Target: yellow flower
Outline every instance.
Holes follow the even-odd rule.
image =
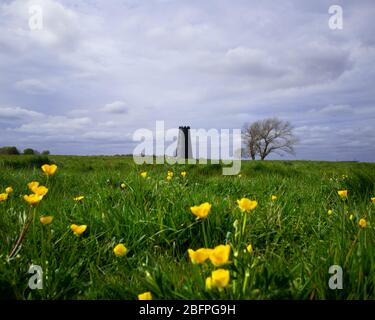
[[[124,183],[123,183],[119,186],[123,189],[127,188],[126,187],[126,184]]]
[[[3,201],[7,200],[8,198],[8,193],[1,193],[0,196],[0,202]]]
[[[271,199],[273,201],[275,201],[279,198],[277,196],[273,195],[272,194]]]
[[[205,281],[205,286],[206,290],[211,290],[212,286],[212,279],[211,277],[207,277]]]
[[[186,171],[182,171],[181,174],[182,177],[184,177],[188,174],[187,173]]]
[[[168,171],[167,176],[173,177],[174,173],[172,171]]]
[[[34,187],[32,190],[34,194],[41,196],[43,196],[47,194],[48,192],[48,188],[44,186],[37,186],[39,187]]]
[[[212,251],[212,249],[202,248],[195,251],[191,249],[188,249],[188,253],[192,263],[199,264],[203,263],[208,259],[210,254]]]
[[[338,195],[343,199],[346,199],[348,194],[348,191],[346,190],[341,190],[337,191]]]
[[[242,212],[249,212],[257,207],[257,201],[248,199],[249,198],[241,198],[243,199],[237,200],[238,205]]]
[[[152,296],[151,292],[145,292],[143,293],[138,295],[138,300],[152,300]]]
[[[238,174],[238,178],[239,176],[241,179],[242,175],[243,174]]]
[[[350,220],[353,220],[354,217],[352,213],[349,217]]]
[[[121,244],[116,245],[114,249],[113,250],[116,256],[120,257],[126,255],[126,254],[128,250],[124,245],[120,243]]]
[[[85,232],[87,228],[87,225],[80,225],[72,224],[71,227],[70,227],[74,234],[78,236]]]
[[[29,195],[24,195],[24,199],[28,204],[32,205],[36,205],[43,199],[43,195],[33,194]]]
[[[84,196],[79,196],[74,198],[73,199],[73,200],[78,202],[83,200],[84,198]]]
[[[13,191],[14,191],[12,187],[7,187],[5,190],[6,193],[9,194],[13,193]]]
[[[44,216],[40,218],[40,222],[44,225],[48,225],[48,224],[52,223],[53,219],[53,216]]]
[[[373,203],[375,203],[375,197],[371,197],[372,204]]]
[[[216,266],[219,266],[228,263],[231,248],[230,245],[218,245],[220,246],[216,246],[211,252],[209,256],[210,261]]]
[[[46,195],[48,191],[48,188],[44,186],[40,186],[39,183],[40,182],[33,181],[29,183],[28,182],[28,187],[34,194],[42,196]]]
[[[220,288],[224,288],[228,286],[230,279],[230,274],[228,270],[222,269],[218,269],[214,271],[213,271],[211,275],[212,280],[212,286]]]
[[[209,213],[211,209],[211,204],[207,202],[205,202],[198,206],[194,206],[190,208],[192,213],[199,219],[200,218],[206,218]]]
[[[251,253],[253,252],[253,248],[251,244],[249,244],[246,249],[247,249],[248,252]]]
[[[43,172],[49,176],[50,176],[54,175],[57,169],[57,165],[53,164],[52,165],[44,164],[43,166],[42,164],[42,168],[41,166]]]
[[[140,175],[144,178],[148,177],[147,176],[147,172],[141,172],[141,174]]]
[[[173,178],[173,176],[169,176],[169,174],[166,179],[169,181],[171,181]]]
[[[361,228],[366,228],[367,226],[367,221],[363,218],[361,218],[358,223]]]
[[[332,215],[333,214],[333,210],[329,209],[327,213],[329,214],[327,215]]]
[[[37,188],[39,186],[39,182],[33,181],[29,183],[28,184],[28,188],[33,192],[34,192],[33,189]]]

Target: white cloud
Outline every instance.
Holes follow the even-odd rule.
[[[353,109],[350,105],[329,105],[319,110],[319,113],[327,115],[336,115],[336,116],[344,114],[349,114],[353,113],[354,110]]]
[[[19,132],[33,134],[41,135],[48,134],[54,135],[63,133],[76,134],[88,129],[90,124],[93,123],[91,119],[87,117],[77,118],[69,118],[65,116],[45,116],[44,118],[37,121],[30,122],[22,124],[22,125],[13,131]]]
[[[126,113],[127,111],[126,104],[122,101],[114,101],[114,102],[107,104],[102,108],[102,111],[110,113],[119,114]]]
[[[90,110],[89,109],[81,108],[78,108],[67,111],[67,115],[68,115],[72,117],[77,117],[86,116],[90,114]]]
[[[15,120],[28,119],[33,118],[31,119],[39,118],[43,116],[41,113],[26,109],[19,107],[0,107],[0,120]]]

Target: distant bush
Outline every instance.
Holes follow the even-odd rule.
[[[34,155],[30,155],[32,156],[22,156],[12,159],[6,159],[6,158],[2,160],[0,158],[0,167],[6,167],[15,169],[30,168],[35,168],[33,167],[39,168],[44,164],[50,164],[52,163],[50,159],[46,156]]]
[[[24,148],[23,154],[26,155],[34,155],[35,153],[35,151],[34,150],[30,148],[26,148],[25,150]]]
[[[41,154],[44,155],[49,155],[50,153],[50,151],[48,150],[44,150],[44,152],[43,150]]]
[[[19,155],[20,153],[16,147],[14,146],[7,146],[3,147],[0,147],[0,154],[3,155]]]

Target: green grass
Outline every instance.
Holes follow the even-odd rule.
[[[375,299],[375,234],[375,205],[369,199],[375,196],[375,164],[296,161],[243,161],[241,176],[222,176],[221,165],[152,165],[136,166],[130,157],[89,157],[55,156],[44,157],[2,156],[0,160],[0,194],[8,186],[13,186],[14,192],[7,201],[0,202],[0,298],[35,299],[136,299],[139,293],[150,291],[155,299]],[[223,290],[205,290],[205,279],[215,269],[210,262],[193,266],[186,251],[190,248],[213,247],[227,243],[231,245],[230,263],[221,267],[229,270],[231,275],[230,285]],[[17,255],[12,260],[7,257],[23,226],[22,218],[33,213],[22,197],[30,193],[26,184],[34,180],[48,186],[49,192],[35,209],[35,217]],[[44,289],[30,291],[28,269],[32,263],[41,266],[44,271]],[[328,270],[331,265],[342,265],[344,278],[342,290],[332,290],[327,286],[330,275]],[[258,208],[247,214],[244,232],[239,232],[235,222],[242,228],[244,216],[235,201],[243,197],[258,200]],[[189,207],[207,201],[212,204],[212,209],[206,220],[196,220]],[[39,168],[42,163],[57,163],[58,172],[48,179]],[[71,223],[88,225],[87,231],[78,238],[70,231]],[[124,243],[129,250],[125,257],[116,257],[112,250],[117,243]],[[39,221],[41,215],[54,215],[52,224],[43,226]],[[336,192],[341,189],[349,189],[348,201],[341,200]],[[358,221],[363,217],[369,222],[366,229],[359,228]],[[175,171],[173,181],[166,181],[167,170]],[[86,198],[80,204],[72,200],[80,194]],[[140,171],[147,171],[150,179],[140,177]],[[247,244],[252,244],[254,251],[250,254],[246,250]],[[189,173],[184,179],[178,174],[185,170]],[[270,195],[276,195],[279,199],[272,203]],[[121,190],[120,183],[126,183],[127,187]],[[334,210],[332,215],[326,214],[329,209]]]

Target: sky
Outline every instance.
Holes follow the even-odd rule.
[[[290,121],[299,140],[295,156],[272,157],[276,159],[297,159],[375,162],[375,18],[375,2],[371,0],[344,1],[258,0],[149,0],[145,1],[127,0],[0,0],[0,146],[15,145],[21,150],[31,147],[40,151],[47,149],[54,154],[131,154],[136,144],[133,140],[134,131],[142,128],[155,130],[155,121],[164,121],[166,129],[186,125],[198,129],[241,129],[244,124],[270,117]],[[333,29],[329,27],[331,5],[341,5],[343,29]],[[35,5],[42,10],[42,28],[35,28]]]

